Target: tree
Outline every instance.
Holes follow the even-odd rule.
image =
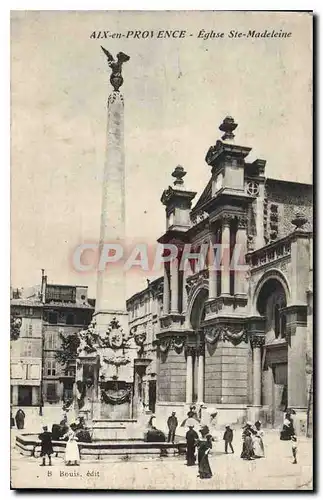
[[[21,318],[19,317],[15,314],[11,314],[10,319],[10,332],[11,340],[15,341],[16,340],[18,339],[20,335],[20,331],[22,323]]]
[[[66,336],[60,332],[61,345],[61,349],[55,353],[55,357],[62,366],[67,370],[70,364],[76,360],[77,356],[77,350],[80,344],[79,336],[77,332]]]

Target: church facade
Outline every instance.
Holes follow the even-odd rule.
[[[173,171],[174,183],[163,192],[161,200],[165,207],[166,231],[158,240],[165,248],[164,256],[169,255],[174,246],[178,249],[177,256],[164,263],[163,300],[154,341],[156,361],[156,418],[166,419],[172,410],[184,416],[190,405],[203,403],[218,410],[218,424],[242,422],[246,419],[260,418],[264,426],[279,427],[282,423],[284,411],[291,406],[295,411],[295,424],[299,433],[310,432],[309,409],[312,389],[312,185],[265,178],[266,160],[247,161],[251,148],[237,145],[233,133],[237,125],[231,117],[226,117],[220,127],[224,136],[208,149],[205,160],[210,170],[210,179],[198,201],[192,206],[196,193],[185,188],[183,178],[187,174],[181,166]]]

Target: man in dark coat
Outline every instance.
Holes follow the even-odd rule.
[[[53,453],[52,440],[52,436],[50,432],[48,432],[48,428],[49,427],[45,426],[43,427],[43,431],[39,436],[39,438],[41,442],[41,452],[40,456],[42,457],[42,461],[41,466],[45,466],[45,460],[47,454],[49,460],[49,464],[47,465],[51,466],[52,465],[51,460],[51,456]]]
[[[225,440],[225,453],[228,453],[228,444],[230,448],[232,453],[234,453],[234,450],[232,445],[233,437],[233,431],[229,425],[227,425],[223,437],[224,442]]]
[[[195,426],[191,425],[189,427],[189,431],[186,433],[187,451],[186,455],[187,459],[187,465],[190,466],[195,465],[195,452],[196,444],[198,439],[198,435],[196,431],[194,431],[194,427]]]
[[[168,442],[170,442],[174,443],[175,439],[175,435],[178,424],[178,421],[176,417],[176,413],[172,411],[172,415],[168,418],[167,423],[169,431],[168,438]]]
[[[22,409],[18,409],[17,413],[16,414],[15,418],[17,429],[24,429],[24,425],[25,415],[24,411]]]

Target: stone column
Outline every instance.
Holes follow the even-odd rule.
[[[37,386],[33,386],[32,389],[32,404],[33,406],[37,406],[39,403],[39,387]]]
[[[144,400],[145,410],[148,411],[149,409],[149,381],[148,378],[145,382]]]
[[[175,259],[170,263],[171,273],[171,313],[173,313],[177,314],[178,312],[178,291],[179,293],[178,286],[179,282],[178,273],[178,261],[179,260]]]
[[[262,375],[261,362],[261,348],[264,344],[266,337],[258,335],[251,338],[251,343],[253,350],[253,406],[261,406],[261,379]]]
[[[126,306],[126,298],[125,275],[123,256],[125,240],[125,163],[124,140],[124,98],[119,89],[123,82],[120,64],[120,71],[118,75],[112,72],[110,81],[114,89],[109,95],[107,105],[106,150],[104,172],[102,182],[102,196],[99,251],[99,261],[97,277],[96,303],[94,317],[96,324],[96,333],[104,336],[111,321],[116,317],[126,336],[128,331],[128,316]],[[107,258],[111,258],[114,255],[115,261],[106,263]],[[123,63],[130,58],[127,56],[123,56]]]
[[[12,405],[14,406],[18,406],[18,385],[13,385],[12,388]]]
[[[223,267],[221,275],[221,294],[230,294],[230,220],[232,220],[228,217],[224,217],[222,220],[222,236],[221,241],[222,249],[221,256],[222,254],[221,265]]]
[[[163,313],[164,315],[169,314],[170,294],[169,274],[168,269],[168,265],[166,262],[164,265],[164,277],[163,296]]]
[[[307,390],[306,367],[306,356],[307,324],[307,306],[292,306],[285,307],[284,311],[286,315],[287,323],[287,338],[289,342],[288,355],[288,406],[295,408],[307,408]]]
[[[125,228],[125,170],[124,147],[124,104],[123,95],[118,91],[113,91],[109,96],[107,106],[107,145],[102,194],[101,222],[100,239],[100,256],[103,249],[103,245],[109,243],[117,243],[124,244]],[[123,267],[121,262],[111,264],[107,264],[107,269],[98,269],[97,282],[96,306],[97,322],[100,315],[112,310],[124,310],[125,306],[125,283]]]
[[[182,313],[184,313],[187,311],[188,299],[188,294],[186,286],[187,286],[187,280],[186,282],[187,276],[185,270],[183,271],[182,288]]]
[[[205,348],[204,344],[201,344],[197,352],[198,358],[198,391],[197,398],[199,403],[205,402],[204,401],[204,358]]]
[[[216,268],[219,263],[219,259],[213,246],[214,245],[216,244],[216,237],[214,234],[211,238],[210,242],[209,257],[209,299],[212,299],[217,297],[217,270]]]
[[[246,224],[247,222],[245,217],[238,217],[238,226],[236,236],[235,253],[234,264],[236,268],[234,276],[234,294],[246,294],[246,273],[244,267],[246,265],[245,260],[245,256],[247,249],[247,241]]]
[[[64,385],[63,381],[59,381],[57,385],[57,395],[59,399],[59,403],[60,402],[63,400],[64,390]]]
[[[186,350],[186,401],[187,405],[192,403],[193,395],[193,362],[194,348],[192,347],[187,347]]]

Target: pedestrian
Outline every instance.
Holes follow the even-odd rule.
[[[234,453],[234,450],[232,445],[233,437],[233,431],[230,426],[231,425],[227,425],[223,437],[224,442],[225,440],[225,452],[227,455],[228,451],[228,444],[230,448],[232,453]]]
[[[45,461],[46,457],[47,454],[49,462],[48,466],[52,466],[51,459],[51,455],[53,454],[52,437],[51,433],[48,431],[48,427],[46,426],[43,427],[43,431],[39,436],[39,438],[41,442],[41,452],[40,456],[42,457],[42,462],[39,466],[44,466],[46,465]]]
[[[78,447],[77,440],[78,440],[72,426],[66,435],[68,439],[68,440],[66,444],[65,455],[65,463],[68,467],[68,465],[73,465],[72,461],[73,463],[74,461],[74,465],[79,465],[80,459],[79,449]]]
[[[284,419],[283,426],[282,430],[280,434],[280,440],[291,440],[291,436],[295,435],[293,420],[290,413],[288,412],[287,412]]]
[[[212,443],[213,437],[209,434],[205,435],[204,428],[206,431],[207,427],[200,429],[201,436],[202,434],[202,439],[198,441],[198,459],[199,477],[202,479],[207,479],[212,477],[212,473],[209,462],[209,454],[212,447]]]
[[[260,458],[265,456],[264,449],[263,436],[264,434],[262,429],[261,428],[261,423],[259,420],[255,422],[255,426],[256,434],[255,433],[253,437],[253,441],[254,451],[255,457]]]
[[[251,431],[247,429],[247,430],[244,431],[243,436],[243,446],[242,450],[241,457],[242,458],[246,460],[252,460],[254,457],[253,441],[251,435]]]
[[[292,444],[292,454],[294,459],[292,463],[295,464],[297,464],[297,438],[294,434],[291,438]]]
[[[24,429],[25,414],[23,410],[19,408],[16,414],[15,418],[17,429]]]
[[[176,412],[173,411],[171,415],[168,419],[167,421],[167,425],[169,430],[168,437],[168,442],[170,442],[174,443],[175,439],[175,435],[178,424],[178,421],[176,416]]]
[[[187,450],[186,456],[187,460],[187,466],[191,466],[195,465],[195,451],[198,439],[198,435],[196,431],[194,429],[194,425],[190,425],[188,430],[186,434]]]

